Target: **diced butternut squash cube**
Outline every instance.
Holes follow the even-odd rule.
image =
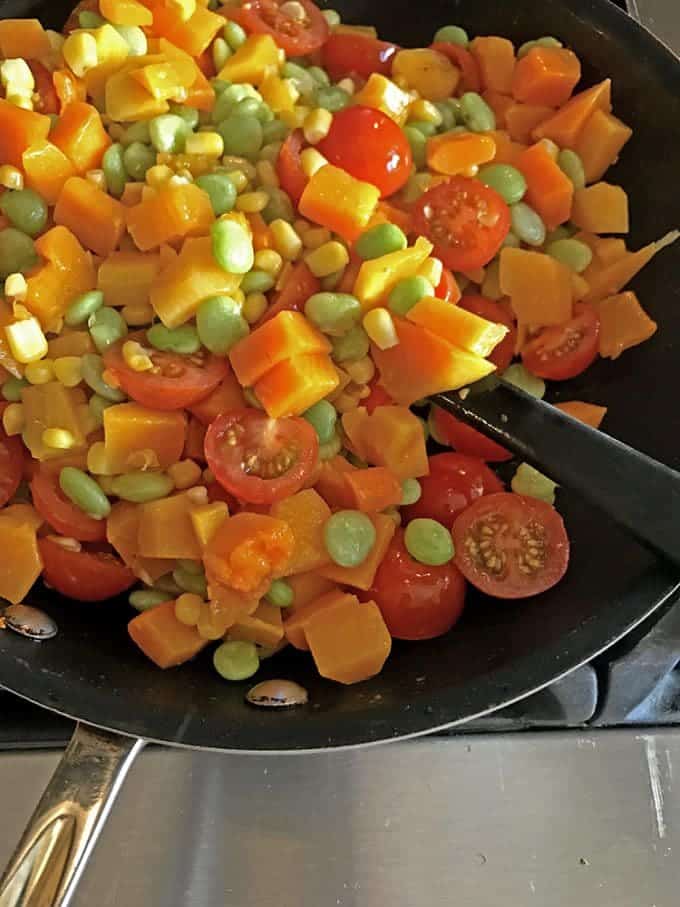
[[[26,521],[21,522],[0,512],[0,547],[6,554],[0,561],[0,597],[14,604],[22,602],[40,575],[42,568],[42,564],[38,547],[35,527]],[[11,552],[11,556],[6,555]]]
[[[22,525],[26,524],[32,527],[36,532],[43,526],[45,521],[32,504],[22,502],[4,506],[1,513],[2,518],[12,518],[17,524]]]
[[[43,140],[32,145],[23,152],[22,159],[26,185],[42,196],[48,205],[56,204],[62,189],[67,180],[77,173],[73,164],[60,148],[49,141]]]
[[[51,122],[48,116],[21,108],[4,99],[0,99],[0,161],[18,167],[22,167],[22,158],[25,151],[36,143],[46,141],[51,127]]]
[[[572,207],[574,188],[572,182],[560,168],[543,143],[539,142],[526,150],[517,158],[517,167],[523,174],[527,183],[526,202],[536,210],[549,228],[553,229],[569,220]]]
[[[96,108],[89,104],[75,101],[66,107],[50,134],[50,141],[61,149],[72,162],[80,175],[92,169],[100,167],[104,152],[112,143],[104,127],[99,113]]]
[[[48,340],[48,358],[55,359],[67,356],[75,356],[79,357],[89,353],[95,352],[95,348],[91,336],[87,330],[77,330],[64,328],[63,333]]]
[[[344,414],[342,418],[343,428],[354,450],[359,457],[372,464],[386,467],[401,481],[410,478],[416,478],[429,474],[429,468],[424,435],[420,421],[406,406],[378,406],[370,414],[362,407]]]
[[[512,81],[512,93],[516,100],[521,102],[552,107],[559,107],[567,102],[581,77],[581,66],[577,56],[570,50],[563,48],[536,46],[517,62]]]
[[[414,246],[367,261],[362,264],[353,291],[362,304],[363,309],[367,311],[375,307],[382,305],[396,284],[407,277],[414,276],[433,251],[433,245],[426,238],[418,237]]]
[[[107,305],[118,307],[142,305],[149,302],[150,288],[160,269],[160,255],[153,253],[142,253],[131,251],[112,252],[100,265],[97,276],[97,286],[104,294]]]
[[[282,613],[282,609],[270,604],[266,601],[262,601],[255,612],[251,615],[242,618],[228,629],[228,640],[249,641],[266,648],[274,648],[280,643],[284,636]]]
[[[341,169],[329,164],[321,168],[310,178],[300,200],[299,209],[302,216],[337,233],[346,240],[350,242],[354,241],[367,226],[374,213],[380,197],[380,191],[371,184],[357,179]]]
[[[286,582],[292,587],[294,599],[293,604],[286,611],[286,618],[305,605],[337,587],[333,583],[315,572],[292,575],[286,578]]]
[[[403,80],[409,88],[417,91],[420,96],[431,101],[441,101],[453,96],[460,78],[460,72],[446,56],[435,50],[427,48],[401,50],[393,57],[392,68],[393,77]]]
[[[541,326],[562,324],[570,319],[572,312],[572,285],[569,269],[559,262],[541,253],[517,249],[506,248],[501,251],[500,262],[500,279],[501,289],[504,295],[510,296],[513,310],[520,323]]]
[[[142,454],[149,451],[153,452],[159,468],[164,469],[181,459],[186,437],[187,421],[185,414],[180,411],[159,411],[150,409],[133,402],[109,406],[103,413],[106,457],[114,473],[123,473],[140,467],[136,461]]]
[[[479,36],[472,41],[469,49],[477,63],[483,88],[508,95],[512,94],[513,78],[516,62],[514,48],[512,42],[504,38],[495,36]]]
[[[153,10],[154,16],[153,28],[155,33],[161,36],[194,58],[198,58],[208,47],[224,24],[224,17],[208,9],[205,5],[197,4],[194,12],[187,20],[183,19],[179,4],[171,5],[154,4]]]
[[[343,567],[333,564],[320,569],[319,574],[343,586],[349,586],[366,591],[371,588],[378,568],[386,554],[396,529],[396,525],[390,516],[382,514],[372,514],[371,518],[376,531],[376,540],[371,551],[363,563],[356,567]]]
[[[86,440],[82,427],[78,407],[83,400],[82,393],[75,389],[68,389],[55,381],[46,384],[26,387],[22,392],[25,426],[22,439],[35,459],[46,460],[63,456],[63,450],[46,446],[43,441],[43,434],[46,429],[53,428],[63,429],[71,433],[73,440],[72,452],[85,448]]]
[[[168,601],[138,615],[128,625],[128,631],[131,638],[147,657],[162,669],[178,666],[192,659],[208,644],[208,640],[202,638],[195,627],[190,627],[178,621],[175,615],[175,601]]]
[[[582,128],[574,145],[574,149],[580,156],[583,163],[587,183],[591,183],[601,179],[608,169],[617,159],[622,149],[632,135],[632,130],[620,120],[610,114],[598,109],[591,115]]]
[[[300,415],[312,406],[328,396],[338,387],[339,381],[338,373],[329,356],[325,352],[301,356],[281,362],[255,383],[253,390],[258,399],[270,417],[281,418]]]
[[[127,214],[128,229],[138,249],[145,252],[156,248],[165,243],[174,242],[188,236],[198,236],[208,233],[214,220],[214,214],[208,195],[194,184],[178,185],[166,184],[153,196],[128,209]]]
[[[54,211],[55,223],[63,225],[70,229],[83,245],[102,257],[106,257],[117,248],[125,231],[125,209],[122,204],[88,180],[80,177],[73,177],[65,183]]]
[[[529,144],[532,140],[532,132],[554,113],[553,109],[545,106],[514,103],[506,110],[506,127],[511,139],[515,142]]]
[[[604,407],[581,401],[568,401],[556,405],[557,408],[573,418],[595,429],[599,428],[607,412],[607,407]]]
[[[601,181],[575,193],[571,219],[572,223],[581,229],[593,233],[615,233],[624,234],[629,231],[629,213],[628,196],[624,189]]]
[[[485,357],[489,355],[507,334],[508,330],[504,325],[490,322],[446,301],[437,298],[427,297],[416,304],[407,314],[407,319],[415,324],[421,325],[448,342],[478,356]]]
[[[113,120],[123,122],[129,122],[141,120],[147,120],[167,112],[170,108],[167,100],[154,98],[134,77],[132,72],[123,70],[108,77],[105,84],[105,108],[107,116]]]
[[[597,306],[600,322],[600,334],[599,341],[600,355],[606,358],[616,359],[626,350],[640,344],[654,335],[658,325],[646,314],[634,292],[624,292],[624,293],[603,299]]]
[[[656,243],[652,243],[635,252],[629,252],[608,264],[604,264],[594,260],[582,275],[589,285],[589,292],[585,298],[585,302],[597,302],[607,297],[620,293],[645,265],[649,263],[655,255],[663,246]]]
[[[323,527],[331,515],[330,507],[314,489],[306,489],[286,499],[275,503],[270,510],[272,516],[285,522],[291,527],[295,541],[295,546],[287,570],[289,574],[308,573],[331,562],[323,540]]]
[[[163,100],[176,99],[183,96],[195,80],[197,70],[191,59],[177,58],[166,62],[150,64],[135,70],[131,73],[132,77],[150,93],[153,98]]]
[[[126,565],[130,567],[136,576],[146,583],[151,584],[161,577],[171,572],[175,566],[175,559],[155,558],[148,558],[140,556],[138,545],[138,534],[141,515],[141,506],[128,502],[120,501],[112,506],[106,528],[108,541],[117,552]]]
[[[226,62],[218,74],[219,79],[236,83],[247,83],[259,85],[270,75],[277,74],[280,66],[278,46],[270,34],[251,34],[247,39]]]
[[[51,52],[51,47],[48,36],[39,20],[34,18],[21,18],[15,19],[7,18],[0,21],[0,55],[6,59],[14,59],[19,58],[41,60],[48,58]]]
[[[197,560],[201,558],[202,550],[193,527],[191,513],[195,505],[186,494],[178,494],[170,497],[147,503],[142,505],[138,533],[138,545],[140,556],[154,558],[179,558]]]
[[[308,620],[306,628],[306,638],[318,671],[325,678],[349,685],[369,679],[381,671],[391,651],[391,637],[378,606],[373,601],[359,604],[343,602],[323,610]]]
[[[340,603],[350,603],[358,606],[358,599],[353,595],[342,591],[336,587],[328,580],[331,589],[308,601],[300,604],[292,613],[285,615],[284,632],[287,640],[296,648],[306,652],[309,648],[306,639],[305,632],[308,621],[315,615]]]
[[[369,107],[380,110],[401,126],[405,126],[408,116],[408,109],[413,100],[411,94],[405,91],[384,75],[377,73],[372,73],[365,84],[352,98],[352,104]]]
[[[560,147],[573,149],[586,122],[597,109],[608,115],[612,110],[611,99],[611,79],[607,79],[602,82],[572,97],[567,103],[551,116],[534,127],[532,136],[535,141],[545,138],[552,140]]]
[[[343,471],[335,469],[333,461],[323,463],[319,480],[316,485],[317,489],[331,507],[338,509],[352,509],[367,513],[379,512],[400,504],[402,497],[402,487],[400,482],[390,469],[380,466]]]
[[[282,311],[250,334],[233,347],[230,353],[230,360],[236,376],[243,387],[251,387],[281,362],[300,356],[329,353],[331,348],[328,340],[301,313],[293,311]]]
[[[507,164],[515,166],[520,154],[525,151],[527,146],[523,143],[512,140],[508,132],[501,130],[498,130],[488,133],[494,139],[496,146],[496,150],[494,159],[494,163]]]
[[[495,141],[490,135],[467,132],[460,133],[446,133],[430,138],[427,143],[427,162],[430,169],[437,173],[450,176],[464,174],[477,167],[494,160],[496,149]]]
[[[195,507],[190,514],[193,526],[197,537],[202,548],[205,548],[217,530],[229,515],[229,510],[227,504],[221,500]]]
[[[259,598],[248,597],[212,580],[208,586],[209,604],[208,615],[204,615],[200,625],[202,630],[209,629],[209,637],[214,640],[223,637],[227,630],[239,621],[255,612],[260,604]]]

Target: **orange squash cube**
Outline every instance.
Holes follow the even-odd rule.
[[[508,95],[512,94],[513,78],[516,62],[514,48],[512,42],[504,38],[495,36],[480,36],[471,41],[469,49],[478,65],[483,89]]]
[[[106,304],[113,307],[138,306],[149,302],[150,288],[160,269],[160,255],[153,253],[143,253],[132,251],[118,251],[109,255],[99,267],[97,275],[97,286],[104,294]]]
[[[68,179],[77,173],[73,164],[60,148],[49,141],[43,140],[32,145],[23,152],[22,159],[27,187],[32,189],[42,196],[49,206],[56,204],[64,185]]]
[[[511,297],[511,304],[516,316],[521,323],[539,326],[559,325],[569,320],[572,313],[572,285],[570,271],[566,266],[544,254],[518,249],[504,248],[500,254],[500,283],[503,294]]]
[[[624,293],[603,299],[597,306],[600,322],[599,350],[602,357],[616,359],[626,350],[638,345],[652,337],[656,333],[657,324],[646,314],[634,292],[624,292]]]
[[[406,316],[408,320],[425,328],[452,344],[478,356],[487,357],[503,339],[509,330],[503,325],[490,322],[446,301],[431,297],[426,297],[414,305]]]
[[[567,102],[581,77],[581,66],[577,56],[570,49],[538,46],[531,49],[516,65],[512,81],[512,93],[516,100],[526,103],[551,107],[559,107]]]
[[[177,185],[167,184],[157,191],[155,195],[128,209],[126,213],[128,229],[138,249],[145,251],[157,248],[164,243],[175,242],[187,236],[199,236],[208,233],[215,218],[209,197],[195,184]]]
[[[11,552],[11,556],[0,557],[0,597],[14,604],[21,602],[39,577],[42,569],[42,564],[38,547],[35,527],[26,521],[19,521],[0,512],[0,546],[4,552]]]
[[[178,666],[192,659],[208,644],[208,640],[201,637],[195,627],[190,627],[178,621],[175,615],[175,601],[168,601],[138,615],[128,625],[128,632],[131,638],[147,657],[162,669]]]
[[[207,397],[189,408],[190,412],[203,425],[207,426],[221,413],[229,410],[242,408],[247,405],[242,389],[233,371],[229,370],[228,374],[213,392]]]
[[[574,145],[574,149],[580,156],[583,163],[587,183],[591,183],[601,179],[609,168],[616,160],[624,146],[632,136],[632,130],[619,119],[610,114],[598,109],[591,115],[582,128]]]
[[[534,127],[532,136],[535,141],[545,138],[552,140],[560,147],[573,149],[586,122],[597,109],[608,115],[612,110],[611,99],[611,79],[607,79],[602,82],[572,97],[564,106]]]
[[[190,514],[193,526],[202,548],[205,548],[218,529],[229,515],[229,510],[227,504],[222,501],[216,501],[203,505],[197,506]]]
[[[287,618],[300,608],[319,597],[336,588],[335,584],[314,572],[287,576],[286,581],[293,590],[293,604],[286,610],[285,617]]]
[[[192,560],[201,560],[202,550],[191,521],[191,513],[195,506],[187,494],[179,494],[141,505],[141,510],[138,533],[138,551],[141,556],[153,558],[180,558]]]
[[[419,418],[405,406],[378,406],[370,414],[362,407],[344,414],[342,418],[343,428],[354,451],[363,459],[372,464],[386,467],[401,481],[410,478],[416,478],[429,474],[429,468],[424,434]]]
[[[284,637],[282,609],[262,600],[253,614],[242,618],[229,628],[228,635],[228,640],[249,641],[266,648],[274,648],[281,642]]]
[[[328,591],[296,607],[293,613],[287,614],[284,623],[284,633],[287,640],[293,647],[306,652],[309,648],[306,639],[306,627],[310,619],[315,615],[335,606],[340,603],[358,605],[358,599],[354,595],[342,591],[328,581],[331,587]]]
[[[289,574],[306,573],[330,563],[330,558],[326,550],[323,539],[323,527],[331,515],[330,507],[314,489],[306,489],[288,498],[273,504],[270,512],[273,517],[288,523],[293,533],[295,545],[287,570]]]
[[[123,205],[89,181],[80,177],[72,177],[65,183],[54,211],[55,223],[68,227],[83,245],[102,257],[106,257],[118,247],[125,231],[125,209]]]
[[[22,167],[22,158],[25,151],[38,142],[46,141],[51,127],[51,122],[48,116],[24,109],[12,104],[4,99],[0,99],[0,160],[16,167]]]
[[[376,531],[376,540],[371,551],[363,563],[356,567],[343,567],[333,564],[322,568],[318,571],[324,577],[337,583],[342,586],[349,586],[366,591],[370,589],[373,583],[377,570],[386,554],[396,529],[396,525],[390,517],[384,514],[372,514],[371,518]]]
[[[370,679],[381,671],[391,651],[391,637],[378,606],[373,601],[357,604],[345,600],[323,610],[314,615],[307,623],[305,631],[306,639],[320,675],[328,679],[348,685]]]
[[[571,220],[573,224],[583,230],[593,233],[615,233],[624,234],[629,231],[629,215],[628,196],[623,188],[603,182],[599,182],[576,192],[574,198]]]
[[[65,108],[50,134],[50,141],[61,149],[72,162],[80,175],[90,170],[100,167],[104,152],[111,144],[111,140],[102,123],[101,116],[95,107],[84,102],[75,101]]]
[[[511,139],[515,142],[529,144],[532,139],[532,132],[554,113],[553,109],[545,106],[514,103],[505,111],[506,127]]]
[[[122,473],[135,469],[135,459],[143,452],[152,451],[157,460],[159,468],[165,469],[181,459],[186,437],[187,421],[185,414],[180,411],[159,411],[150,409],[133,402],[109,406],[103,413],[106,457],[113,473]]]
[[[112,506],[111,512],[107,520],[107,540],[117,552],[126,565],[130,567],[136,576],[146,583],[151,584],[174,569],[175,563],[174,559],[152,558],[143,557],[139,554],[138,545],[138,535],[141,513],[141,506],[128,502],[120,501]]]
[[[527,183],[526,202],[534,208],[542,218],[548,228],[553,229],[569,220],[572,208],[574,189],[572,182],[561,169],[543,144],[539,142],[526,150],[518,157],[516,166],[523,174]]]
[[[329,356],[324,353],[300,356],[281,362],[255,383],[253,389],[258,399],[270,417],[277,418],[300,415],[312,406],[329,395],[338,387],[339,379],[337,372]]]

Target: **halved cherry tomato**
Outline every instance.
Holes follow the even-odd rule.
[[[403,530],[398,530],[389,546],[387,553],[378,569],[373,585],[366,597],[375,601],[381,611],[389,631],[394,638],[408,640],[419,640],[435,638],[449,631],[461,616],[464,606],[466,583],[458,568],[452,563],[436,567],[424,565],[412,559],[405,547]]]
[[[502,462],[512,458],[512,454],[501,446],[464,422],[438,407],[434,407],[434,421],[437,434],[447,444],[460,453],[491,462]]]
[[[44,114],[55,114],[59,112],[59,100],[52,79],[52,75],[42,63],[32,59],[27,61],[33,75],[35,84],[35,92],[38,97],[34,104],[34,109],[38,112]]]
[[[594,307],[586,303],[577,303],[574,307],[573,317],[565,324],[545,328],[522,349],[522,359],[525,366],[533,375],[552,380],[565,380],[575,377],[583,372],[594,362],[598,355],[600,322]]]
[[[414,224],[416,231],[430,239],[435,247],[435,253],[452,271],[468,271],[484,266],[492,260],[500,248],[509,231],[511,222],[509,208],[500,195],[477,180],[459,176],[450,179],[426,191],[414,205]]]
[[[514,357],[516,341],[516,328],[513,320],[505,309],[499,304],[482,296],[474,295],[464,295],[458,303],[459,307],[487,320],[505,325],[509,329],[507,335],[488,357],[490,361],[494,363],[500,372],[504,371],[511,363]]]
[[[405,185],[411,173],[412,153],[404,132],[390,117],[376,109],[358,105],[345,109],[335,114],[330,131],[317,147],[330,163],[342,168],[356,178],[371,183],[380,190],[382,197],[390,196]]]
[[[68,550],[49,538],[40,538],[38,543],[43,563],[43,580],[62,595],[78,601],[89,602],[99,602],[115,597],[130,588],[137,580],[131,569],[112,554],[103,552],[79,551]]]
[[[156,374],[150,371],[136,372],[128,366],[122,356],[122,340],[108,349],[103,356],[106,368],[112,372],[122,389],[135,401],[151,408],[168,411],[186,408],[207,397],[228,374],[229,368],[227,360],[202,352],[192,356],[187,356],[153,350],[149,354],[155,366],[161,370]]]
[[[300,153],[305,142],[303,131],[298,129],[293,131],[285,141],[279,153],[276,166],[277,172],[281,187],[290,197],[294,203],[298,205],[308,181],[301,164]]]
[[[24,449],[19,437],[8,437],[0,427],[0,507],[4,506],[14,495],[22,479],[24,463]],[[0,410],[0,416],[2,411],[3,406]]]
[[[370,415],[377,407],[384,406],[389,406],[394,404],[393,400],[384,388],[378,383],[379,379],[375,377],[369,385],[370,391],[370,395],[361,401],[361,406],[366,408]]]
[[[205,450],[208,466],[219,483],[231,494],[243,501],[253,504],[269,504],[294,494],[303,488],[307,479],[314,469],[318,458],[318,436],[310,424],[302,418],[272,419],[259,410],[246,408],[221,414],[211,425],[206,435]]]
[[[481,591],[499,598],[510,599],[523,598],[538,594],[554,586],[565,574],[569,559],[569,542],[562,518],[550,505],[538,499],[507,493],[481,497],[459,516],[453,526],[453,538],[456,551],[455,562],[466,578]]]
[[[306,263],[302,261],[294,265],[282,289],[257,323],[258,327],[270,320],[284,310],[301,311],[309,297],[319,292],[321,288],[320,281],[312,273]]]
[[[441,280],[435,290],[436,297],[448,302],[455,297],[456,299],[460,296],[460,292],[453,274],[449,268],[443,268]]]
[[[241,7],[231,7],[223,10],[227,16],[238,23],[249,33],[266,33],[271,35],[288,56],[304,56],[318,50],[327,40],[329,33],[329,25],[317,6],[310,0],[298,0],[305,12],[305,19],[301,21],[281,11],[283,0],[250,0]]]
[[[458,514],[468,507],[471,503],[484,495],[497,493],[504,490],[501,481],[481,459],[457,453],[442,453],[429,458],[430,473],[419,479],[422,491],[421,498],[414,504],[402,509],[402,516],[407,521],[418,518],[429,518],[435,520],[450,528]]]
[[[367,80],[373,72],[389,76],[391,73],[392,61],[399,48],[391,43],[358,33],[339,33],[332,33],[322,48],[322,64],[335,83],[346,76],[357,75]]]
[[[94,519],[75,506],[62,492],[58,483],[58,475],[40,468],[34,475],[30,483],[30,487],[33,504],[40,515],[57,533],[84,542],[97,542],[106,540],[106,521]]]
[[[446,56],[461,72],[461,77],[457,89],[457,93],[473,92],[480,93],[482,89],[479,67],[473,55],[463,47],[447,42],[435,42],[430,47]]]

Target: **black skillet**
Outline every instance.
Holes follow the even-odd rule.
[[[8,633],[0,634],[0,686],[38,704],[114,733],[80,730],[57,779],[33,818],[63,817],[66,800],[74,830],[72,851],[61,858],[65,873],[51,887],[57,893],[49,903],[62,904],[88,854],[87,827],[97,830],[117,785],[140,744],[119,735],[191,747],[246,751],[299,751],[368,744],[451,726],[525,697],[606,649],[668,600],[680,586],[680,577],[571,492],[561,491],[558,503],[572,538],[572,561],[566,580],[555,589],[535,599],[514,603],[471,597],[464,620],[447,637],[421,644],[398,644],[380,677],[350,689],[319,680],[309,660],[285,655],[265,665],[261,676],[295,679],[309,691],[310,705],[288,711],[254,709],[243,702],[246,685],[223,683],[205,658],[175,671],[159,672],[131,645],[126,635],[127,607],[72,604],[44,591],[34,597],[56,620],[61,631],[55,641],[38,644]],[[555,35],[574,48],[584,63],[584,84],[612,75],[615,112],[635,129],[634,136],[608,180],[623,184],[631,195],[633,248],[640,246],[678,226],[680,191],[677,170],[680,141],[680,63],[666,48],[606,0],[522,0],[484,5],[475,0],[423,0],[415,10],[412,0],[339,0],[334,4],[349,21],[375,23],[383,36],[408,46],[428,43],[437,26],[456,22],[475,34],[499,33],[519,42],[545,34]],[[552,399],[583,399],[608,405],[607,430],[614,436],[676,469],[680,466],[680,408],[677,404],[677,339],[680,334],[680,247],[664,251],[634,283],[645,305],[661,327],[655,339],[612,362],[602,360],[579,379],[557,387]],[[2,5],[3,16],[37,15],[56,28],[67,16],[65,3],[13,0]],[[0,886],[0,907],[13,905],[5,887]]]

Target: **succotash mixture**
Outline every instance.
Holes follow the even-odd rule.
[[[523,463],[508,491],[487,464],[510,459],[509,453],[425,400],[435,392],[464,388],[494,371],[539,397],[546,384],[576,376],[600,356],[614,359],[657,329],[626,284],[674,236],[635,251],[627,250],[628,202],[625,189],[602,180],[632,134],[612,112],[610,79],[584,89],[578,56],[551,36],[516,47],[503,37],[469,37],[461,27],[443,26],[427,48],[403,49],[307,0],[247,0],[220,7],[200,0],[101,0],[78,7],[60,35],[34,20],[0,21],[0,278],[5,282],[0,307],[0,597],[20,603],[39,579],[67,598],[96,603],[130,590],[130,639],[161,669],[185,663],[213,642],[214,667],[226,680],[243,681],[286,645],[310,652],[321,676],[348,685],[380,673],[394,639],[420,640],[448,633],[462,614],[467,584],[500,599],[530,597],[556,584],[567,570],[569,545],[551,481]],[[606,409],[575,400],[561,406],[571,416],[598,428]],[[428,456],[428,436],[451,451]]]

